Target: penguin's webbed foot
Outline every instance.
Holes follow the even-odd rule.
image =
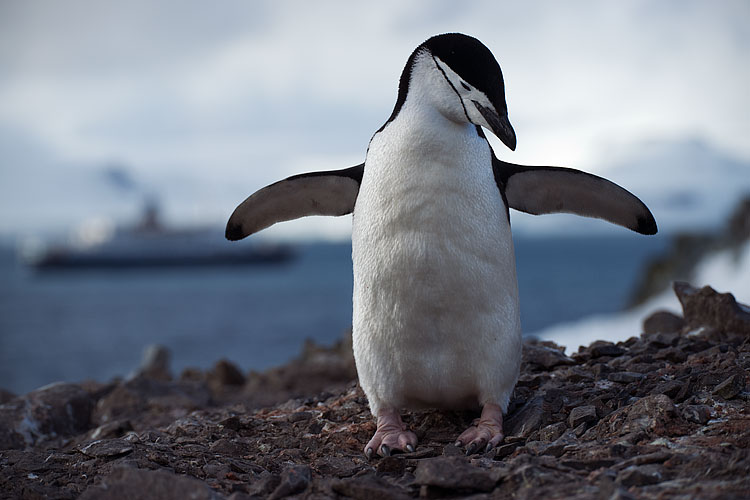
[[[487,452],[497,446],[504,439],[503,428],[502,409],[497,405],[488,402],[483,408],[480,418],[474,422],[471,426],[459,436],[456,442],[456,446],[460,447],[465,446],[467,456],[482,451]]]
[[[407,430],[397,410],[393,409],[382,409],[378,412],[377,419],[377,429],[374,435],[365,447],[364,451],[367,458],[370,460],[375,452],[382,457],[390,456],[394,450],[398,450],[404,452],[413,452],[417,444],[417,436],[412,432]]]

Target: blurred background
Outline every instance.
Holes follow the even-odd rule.
[[[117,3],[90,1],[0,3],[0,387],[21,393],[56,380],[106,379],[127,374],[137,366],[144,346],[157,343],[171,350],[175,368],[206,367],[225,357],[249,371],[281,364],[298,353],[305,337],[324,344],[340,339],[351,325],[351,218],[309,218],[279,225],[239,244],[222,241],[224,223],[236,205],[258,188],[295,173],[347,167],[362,162],[370,138],[390,114],[396,97],[398,78],[412,49],[431,35],[457,30],[478,37],[493,51],[504,72],[510,119],[519,138],[514,153],[492,138],[498,157],[515,163],[569,166],[605,176],[635,193],[652,209],[661,231],[648,238],[602,222],[561,215],[537,217],[512,214],[525,333],[562,342],[571,350],[596,338],[622,339],[638,333],[641,318],[654,307],[680,308],[665,287],[676,276],[736,294],[738,300],[750,301],[750,247],[746,242],[748,213],[740,207],[750,188],[750,5],[745,1],[591,1],[471,2],[383,1],[376,4],[346,2],[140,1]]]

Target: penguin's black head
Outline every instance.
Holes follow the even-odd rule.
[[[505,100],[504,81],[500,66],[489,49],[477,39],[460,33],[451,33],[434,36],[421,45],[428,49],[446,78],[463,102],[466,114],[472,123],[488,128],[512,150],[517,146],[515,133],[508,119],[507,105]]]
[[[451,103],[457,97],[461,105],[461,118],[474,124],[491,130],[508,147],[513,151],[516,146],[516,136],[508,118],[507,106],[505,101],[504,82],[500,66],[488,48],[475,38],[459,33],[435,35],[423,43],[412,53],[403,72],[399,86],[399,99],[389,121],[393,119],[405,101],[413,77],[427,66],[431,69],[439,72],[439,85],[450,88]]]

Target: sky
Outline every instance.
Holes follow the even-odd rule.
[[[233,208],[255,189],[297,172],[348,167],[362,161],[370,138],[390,114],[395,101],[398,78],[412,49],[431,35],[455,30],[476,36],[492,50],[503,69],[510,118],[519,139],[515,153],[491,139],[499,158],[518,163],[570,166],[617,178],[615,168],[646,143],[702,144],[716,156],[746,165],[750,164],[750,3],[744,0],[711,2],[684,0],[478,2],[424,1],[339,2],[267,1],[161,1],[101,2],[96,0],[56,2],[31,0],[0,2],[0,234],[69,227],[92,217],[134,218],[144,193],[160,197],[167,219],[180,223],[223,224]],[[274,234],[346,234],[351,220],[317,219],[286,224]],[[668,183],[673,169],[659,179]]]

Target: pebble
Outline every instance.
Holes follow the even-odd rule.
[[[740,375],[736,374],[729,377],[715,387],[712,393],[728,400],[732,399],[743,391],[745,386],[744,378],[744,374]]]
[[[133,451],[133,447],[130,442],[123,439],[102,439],[88,444],[80,448],[79,451],[84,454],[91,457],[113,457],[127,454]]]
[[[608,374],[607,379],[613,382],[622,383],[628,383],[637,382],[645,378],[645,375],[640,373],[634,372],[625,371],[621,372],[616,372]]]
[[[576,428],[582,424],[586,424],[596,422],[598,419],[596,407],[591,405],[587,405],[574,408],[571,410],[568,421],[571,428]]]
[[[592,357],[597,358],[606,356],[611,357],[615,357],[620,356],[627,351],[623,348],[618,346],[610,342],[604,341],[594,341],[589,348]]]

